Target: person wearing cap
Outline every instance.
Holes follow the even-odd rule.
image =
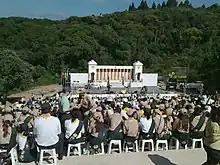
[[[204,148],[206,152],[207,156],[207,161],[202,165],[219,165],[220,163],[220,107],[212,107],[211,113],[206,126],[204,141]]]
[[[110,122],[108,134],[108,139],[111,140],[122,140],[123,138],[122,127],[123,123],[123,119],[121,113],[121,107],[119,106],[117,106],[114,111],[114,115],[113,113],[109,118]]]
[[[138,138],[139,132],[139,125],[138,121],[134,118],[134,116],[136,112],[136,110],[134,109],[130,109],[127,111],[128,119],[124,121],[123,127],[124,139],[124,143],[126,144],[130,142],[132,142],[132,143]]]
[[[58,159],[62,159],[63,155],[63,144],[64,138],[62,133],[61,132],[61,127],[60,122],[58,118],[50,115],[51,107],[49,103],[43,103],[41,106],[41,116],[36,119],[34,123],[34,127],[33,131],[35,136],[35,140],[40,150],[43,149],[51,149],[56,148],[57,150],[58,156],[59,154]]]

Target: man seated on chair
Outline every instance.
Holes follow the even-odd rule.
[[[39,149],[52,149],[56,148],[57,149],[58,157],[59,160],[62,160],[63,156],[63,144],[64,138],[62,133],[61,132],[61,127],[60,122],[58,118],[50,115],[51,107],[49,103],[43,103],[41,107],[41,116],[36,119],[34,125],[34,130],[35,140]]]
[[[108,133],[108,139],[111,140],[123,140],[123,135],[122,131],[123,119],[121,114],[121,110],[120,106],[117,106],[114,111],[114,114],[110,115],[110,125]]]
[[[127,114],[129,118],[128,119],[124,121],[123,129],[124,137],[124,141],[126,145],[129,143],[134,143],[136,139],[137,140],[139,132],[139,126],[138,122],[134,117],[134,116],[136,112],[137,111],[133,109],[129,109],[131,110],[128,110]]]

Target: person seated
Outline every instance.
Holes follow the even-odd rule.
[[[153,119],[155,123],[155,133],[156,139],[163,140],[168,140],[170,138],[171,134],[171,133],[168,128],[167,126],[164,118],[161,111],[159,109],[155,109],[153,115]]]
[[[83,142],[84,140],[82,135],[85,133],[84,124],[82,120],[82,117],[79,115],[81,115],[79,111],[73,111],[75,110],[71,111],[71,113],[70,113],[72,118],[68,120],[65,121],[65,139],[67,143],[75,144]]]
[[[199,139],[204,137],[204,133],[208,119],[208,117],[206,117],[206,113],[204,112],[203,111],[201,107],[196,107],[194,112],[193,113],[191,117],[191,122],[190,133],[190,137],[195,139]]]
[[[96,153],[100,151],[99,149],[101,148],[101,144],[103,141],[104,143],[106,139],[106,135],[107,131],[105,127],[103,117],[101,112],[95,112],[93,115],[93,119],[90,124],[89,127],[89,134],[90,134],[88,138],[89,145],[90,145],[92,149],[92,153]]]
[[[188,114],[186,109],[180,109],[180,110],[179,114],[177,118],[174,122],[173,127],[173,137],[177,138],[180,142],[180,143],[184,145],[188,143],[189,137],[190,122],[189,119]]]
[[[61,127],[60,122],[58,118],[50,115],[51,107],[49,103],[43,103],[41,107],[41,116],[36,119],[34,123],[34,130],[35,140],[39,149],[51,149],[56,148],[57,150],[58,156],[59,154],[58,158],[60,161],[63,157],[63,144],[64,138],[61,132]]]
[[[37,150],[36,147],[32,147],[34,146],[34,138],[32,134],[27,133],[27,128],[25,124],[24,123],[17,126],[17,134],[18,152],[18,156],[19,162],[25,163],[29,163],[35,161],[36,161]]]
[[[0,122],[0,149],[4,150],[8,150],[7,151],[8,154],[12,148],[16,145],[16,140],[17,132],[15,127],[14,126],[12,121],[7,120],[3,120],[1,121]]]
[[[123,138],[122,127],[123,123],[123,119],[121,114],[121,110],[120,106],[117,106],[114,111],[114,115],[113,113],[109,118],[111,119],[109,119],[110,121],[110,125],[108,133],[108,139],[111,140],[122,140]]]
[[[139,126],[138,121],[134,118],[135,112],[136,114],[136,110],[132,109],[131,109],[127,111],[128,119],[124,121],[123,128],[124,137],[124,141],[125,145],[132,143],[134,143],[136,139],[137,140],[139,133]]]
[[[143,117],[140,118],[140,123],[139,121],[140,129],[140,138],[143,139],[152,139],[154,138],[155,128],[155,123],[153,119],[152,120],[151,110],[149,109],[144,109],[144,112]]]
[[[13,115],[13,110],[10,106],[6,106],[3,110],[2,115],[2,119],[5,121],[9,121],[13,123],[15,118],[14,113]]]
[[[17,121],[18,122],[18,126],[19,125],[24,123],[26,128],[26,131],[32,131],[33,126],[34,124],[34,120],[33,116],[29,114],[30,110],[27,106],[23,107],[22,108],[22,112]]]

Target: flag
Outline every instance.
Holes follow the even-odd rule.
[[[65,80],[69,80],[68,79],[69,72],[67,68],[67,71],[65,73]]]
[[[63,80],[65,76],[65,74],[62,70],[61,77]]]

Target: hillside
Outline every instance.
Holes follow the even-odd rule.
[[[144,72],[157,72],[161,75],[167,75],[171,67],[180,66],[189,67],[189,77],[193,80],[203,80],[210,91],[219,89],[220,77],[215,75],[220,75],[220,6],[214,5],[208,8],[195,8],[184,6],[176,7],[143,8],[135,9],[130,6],[130,11],[126,11],[97,16],[79,17],[71,17],[62,21],[41,20],[37,19],[30,19],[18,17],[0,18],[0,63],[1,67],[0,72],[0,90],[2,94],[7,93],[12,90],[22,90],[37,84],[49,84],[58,81],[62,68],[70,68],[71,71],[78,72],[87,72],[87,62],[92,59],[101,64],[130,65],[136,60],[140,60],[144,65]]]

